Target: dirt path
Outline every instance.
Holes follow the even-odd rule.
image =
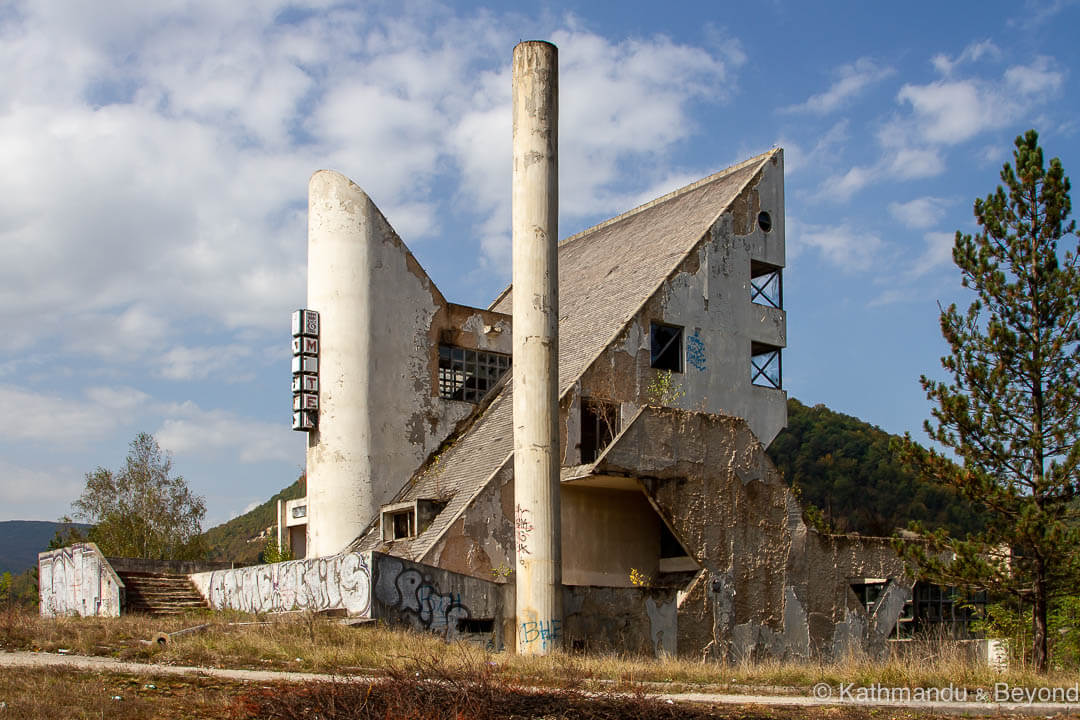
[[[870,701],[851,699],[835,692],[835,687],[827,697],[777,695],[714,694],[710,693],[656,693],[657,697],[677,702],[748,706],[752,705],[770,707],[845,707],[897,709],[934,715],[997,716],[1041,715],[1045,717],[1059,715],[1080,717],[1080,704],[1056,703],[1004,703],[971,701],[963,702],[891,701]],[[68,667],[90,671],[149,675],[200,676],[248,682],[288,682],[327,681],[366,682],[376,679],[369,676],[347,675],[334,676],[330,674],[167,665],[126,662],[114,658],[20,651],[0,654],[0,667]]]

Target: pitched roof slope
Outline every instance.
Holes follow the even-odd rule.
[[[575,381],[635,315],[764,164],[777,150],[750,159],[595,226],[563,241],[559,247],[559,346],[560,392]],[[512,314],[512,287],[507,287],[490,309]]]
[[[715,174],[564,240],[559,246],[559,370],[560,396],[619,334],[769,159],[778,151],[773,150]],[[513,450],[511,382],[506,382],[498,396],[436,462],[415,475],[399,496],[399,501],[423,498],[450,497],[449,504],[419,537],[394,543],[393,553],[419,560],[497,472],[509,461]],[[512,287],[505,289],[491,306],[491,310],[512,314]],[[369,550],[382,543],[371,531],[353,549]]]

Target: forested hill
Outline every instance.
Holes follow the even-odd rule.
[[[39,552],[45,551],[59,530],[72,526],[83,532],[91,526],[83,524],[42,521],[1,521],[0,526],[0,572],[20,573],[29,568],[37,566]]]
[[[269,527],[272,536],[276,538],[277,510],[278,499],[289,500],[301,497],[305,494],[304,477],[295,482],[252,510],[206,531],[204,536],[209,552],[209,559],[246,563],[256,563],[266,544],[265,532]]]
[[[976,516],[962,499],[917,477],[901,467],[889,450],[891,435],[859,419],[832,411],[822,405],[808,407],[791,398],[788,404],[788,426],[773,442],[767,452],[787,480],[799,489],[804,504],[819,508],[836,531],[886,536],[916,520],[929,528],[945,527],[953,533],[964,534],[977,524]],[[211,559],[247,563],[257,562],[266,542],[265,531],[275,532],[277,500],[303,497],[302,478],[251,511],[207,531],[205,537]]]
[[[891,435],[857,418],[835,412],[821,404],[809,408],[793,398],[788,401],[788,427],[780,433],[767,451],[789,484],[799,489],[804,503],[818,507],[836,531],[886,536],[916,520],[928,528],[946,527],[952,534],[964,535],[978,525],[978,518],[968,503],[951,492],[921,479],[900,465],[889,449]]]

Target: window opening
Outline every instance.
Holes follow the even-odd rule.
[[[459,618],[457,622],[457,630],[462,633],[471,634],[486,633],[490,633],[494,632],[494,618]]]
[[[651,338],[651,368],[675,372],[682,372],[682,328],[677,326],[665,325],[653,322],[651,326],[650,334]]]
[[[952,637],[962,639],[975,637],[971,625],[985,614],[986,593],[982,591],[976,592],[969,596],[956,588],[927,583],[916,583],[913,593],[914,599],[914,630],[918,632],[940,627]]]
[[[782,269],[780,267],[752,261],[751,266],[751,302],[758,304],[783,309]]]
[[[439,397],[476,403],[480,401],[511,367],[511,356],[505,354],[440,345],[439,350],[439,375],[438,379]]]
[[[765,211],[760,211],[758,217],[758,224],[763,233],[767,233],[771,231],[772,227],[772,222],[771,215]]]
[[[414,515],[412,510],[392,514],[392,539],[396,540],[414,536]]]
[[[760,386],[781,389],[782,385],[781,349],[775,346],[767,345],[763,343],[752,343],[751,350],[751,383]]]
[[[583,464],[593,463],[607,446],[612,442],[619,429],[619,407],[615,404],[588,398],[584,398],[581,405],[581,437],[580,448],[581,460]]]
[[[685,557],[688,555],[681,544],[665,523],[661,522],[660,537],[660,559]]]

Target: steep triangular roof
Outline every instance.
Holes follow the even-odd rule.
[[[559,374],[560,396],[577,381],[593,361],[615,339],[708,232],[711,227],[778,151],[773,149],[565,239],[559,246]],[[511,382],[507,381],[487,407],[480,408],[472,423],[433,461],[416,473],[399,495],[400,502],[420,498],[448,498],[448,504],[427,529],[414,539],[394,542],[393,554],[421,559],[494,476],[512,463],[513,440]],[[491,306],[491,310],[512,314],[512,287],[505,289]],[[382,541],[371,531],[353,547],[357,549],[375,549]]]

